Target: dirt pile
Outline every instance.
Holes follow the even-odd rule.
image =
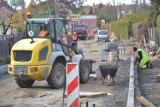
[[[160,69],[160,60],[154,60],[150,63],[152,63],[152,68],[155,69]]]

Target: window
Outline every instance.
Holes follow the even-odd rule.
[[[54,30],[54,21],[52,21],[51,24],[51,38],[54,39],[55,39]]]
[[[48,31],[49,33],[49,26],[48,21],[36,22],[38,21],[34,21],[32,22],[28,22],[26,26],[27,31],[27,35],[29,31],[32,31],[33,33],[33,37],[38,37],[41,30],[45,30],[44,29]]]
[[[57,20],[55,21],[56,25],[55,24],[56,28],[56,34],[57,38],[61,38],[59,37],[63,36],[64,32],[64,26],[62,21],[61,20]]]
[[[99,31],[99,35],[105,35],[109,33],[106,31]]]

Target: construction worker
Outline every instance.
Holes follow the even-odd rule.
[[[47,25],[45,25],[42,27],[41,28],[39,35],[41,37],[49,36],[48,35],[49,33],[47,29]]]
[[[144,50],[140,49],[136,48],[138,47],[133,47],[133,51],[135,52],[137,58],[136,59],[136,64],[141,68],[149,68],[150,61],[150,57],[148,56]]]
[[[67,36],[68,46],[70,47],[72,40],[72,35],[70,31],[69,31]]]
[[[76,55],[75,51],[73,50],[71,44],[72,40],[71,35],[72,37],[71,32],[68,32],[66,35],[65,33],[62,39],[62,40],[64,44],[69,46],[69,54],[71,57],[75,55]]]
[[[75,44],[76,45],[75,48],[77,48],[77,45],[78,37],[76,33],[77,32],[74,32],[72,38],[72,40]]]
[[[68,45],[67,36],[65,33],[62,38],[62,43],[66,45]]]
[[[109,39],[111,43],[112,42],[115,42],[116,40],[116,36],[115,38],[113,31]]]

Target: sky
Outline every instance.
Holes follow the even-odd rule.
[[[126,4],[130,4],[131,2],[131,0],[86,0],[88,1],[83,4],[88,5],[92,5],[93,3],[97,4],[102,3],[104,4],[111,3],[112,5],[113,1],[118,1],[116,2],[122,3],[122,2]]]
[[[83,4],[86,5],[93,5],[93,3],[97,4],[101,3],[106,4],[108,3],[113,4],[113,1],[115,1],[116,4],[120,3],[123,4],[133,4],[135,0],[90,0],[86,0],[88,1]],[[148,3],[149,3],[150,0],[144,0]]]
[[[134,0],[85,0],[88,2],[84,2],[84,5],[93,5],[93,3],[97,4],[101,3],[106,4],[108,3],[113,4],[113,1],[115,1],[116,4],[120,3],[123,4],[133,4],[133,1],[136,1]],[[31,0],[25,0],[26,2],[26,6],[28,6]],[[144,0],[148,3],[149,3],[150,0]],[[41,0],[43,1],[45,0]]]

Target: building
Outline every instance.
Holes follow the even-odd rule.
[[[116,6],[117,10],[117,19],[121,19],[119,18],[124,15],[128,15],[132,13],[136,13],[137,9],[138,8],[136,4],[130,4],[128,5],[124,4],[120,4]]]
[[[7,16],[11,16],[11,14],[16,13],[16,10],[12,8],[12,7],[8,5],[6,1],[0,1],[0,35],[2,35],[4,30],[4,27],[2,23],[4,23],[5,19],[6,21],[5,17]],[[7,34],[11,34],[12,30],[14,29],[15,32],[14,26],[11,24],[11,25],[7,31],[6,35]]]
[[[90,32],[92,31],[92,30],[97,28],[97,19],[96,15],[81,15],[80,18],[80,24],[83,24],[87,26],[89,28],[87,29],[89,33]]]
[[[87,26],[87,31],[90,32],[94,29],[98,28],[97,27],[97,19],[96,15],[84,15],[76,14],[72,14],[68,16],[67,19],[69,19],[69,24],[68,22],[69,27],[68,25],[68,30],[72,30],[72,25],[75,24],[81,24],[82,26],[82,24]]]

